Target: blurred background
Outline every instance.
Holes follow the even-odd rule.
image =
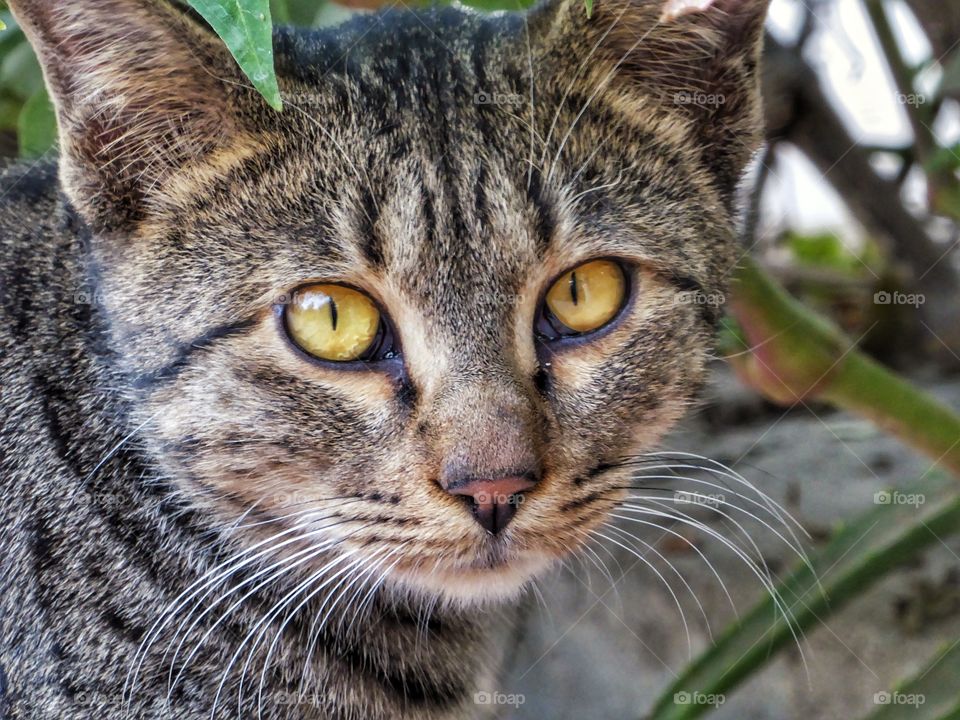
[[[768,140],[743,189],[744,250],[796,298],[837,324],[865,352],[918,384],[951,408],[960,409],[960,233],[960,3],[955,0],[773,0],[768,27],[765,85]],[[730,519],[706,507],[690,509],[701,525],[677,524],[673,533],[644,533],[626,522],[596,547],[596,555],[575,563],[538,585],[501,688],[506,718],[640,718],[712,638],[766,593],[753,568],[710,535],[736,533]],[[810,552],[822,547],[840,525],[876,506],[884,490],[930,474],[935,464],[867,421],[813,401],[776,407],[743,381],[736,327],[732,321],[723,333],[711,383],[701,405],[665,445],[669,451],[696,453],[731,467],[793,515],[808,534],[800,539]],[[945,536],[926,553],[900,565],[862,597],[829,619],[815,620],[793,644],[733,693],[712,704],[710,717],[744,720],[845,719],[891,711],[890,687],[929,668],[931,659],[960,636],[960,542]],[[0,130],[0,157],[33,161],[55,154],[55,123],[36,60],[5,6],[0,5]],[[355,12],[408,7],[404,0],[359,0],[340,5],[312,0],[271,0],[274,22],[317,26],[337,23]],[[797,562],[781,526],[779,534],[748,517],[743,522],[758,548],[750,556],[778,580]],[[898,704],[896,717],[960,717],[919,702]],[[484,10],[517,9],[515,0],[483,0],[471,4]],[[960,706],[960,671],[952,688]]]

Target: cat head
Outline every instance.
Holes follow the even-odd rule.
[[[589,17],[580,0],[552,0],[527,12],[486,16],[454,8],[364,15],[338,28],[315,32],[279,30],[274,38],[285,111],[277,114],[253,91],[215,35],[196,16],[165,2],[145,0],[16,0],[11,3],[40,57],[60,121],[60,172],[66,195],[89,229],[91,271],[134,413],[131,422],[160,472],[190,502],[208,511],[212,528],[243,524],[246,542],[267,541],[308,568],[333,554],[386,577],[389,586],[465,603],[510,596],[536,573],[586,543],[624,493],[625,460],[655,443],[683,413],[701,383],[721,295],[736,258],[733,224],[735,185],[759,140],[758,55],[767,0],[716,0],[691,8],[656,0],[597,0]]]

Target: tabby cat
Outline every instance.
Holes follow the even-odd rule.
[[[549,0],[527,12],[481,14],[457,7],[382,11],[321,31],[278,29],[273,42],[285,110],[271,111],[200,17],[170,0],[8,0],[39,56],[60,123],[59,161],[9,166],[0,177],[0,716],[25,720],[149,718],[454,719],[486,717],[496,707],[476,702],[475,693],[496,687],[518,607],[530,580],[585,544],[624,496],[625,459],[655,444],[690,404],[703,378],[717,314],[705,297],[721,293],[736,260],[736,185],[760,138],[758,61],[767,0],[715,0],[690,7],[654,0],[597,0],[589,14],[581,0]]]

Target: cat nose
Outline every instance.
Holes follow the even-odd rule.
[[[512,519],[523,500],[523,493],[537,485],[533,472],[522,476],[513,475],[491,479],[478,479],[470,478],[454,483],[445,489],[452,495],[464,497],[469,503],[475,519],[488,532],[495,535],[502,531]]]

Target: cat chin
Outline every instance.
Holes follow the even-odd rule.
[[[546,555],[537,554],[514,559],[507,563],[489,567],[459,568],[432,568],[428,571],[415,569],[396,569],[391,574],[392,588],[399,593],[433,601],[439,601],[453,607],[471,608],[501,604],[518,599],[535,577],[541,575],[555,565],[556,560]]]

